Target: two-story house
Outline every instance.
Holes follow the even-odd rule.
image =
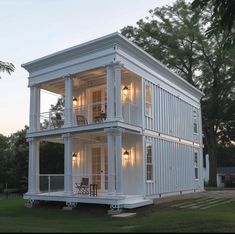
[[[30,104],[30,121],[27,136],[29,144],[29,164],[28,191],[23,197],[30,202],[46,200],[66,202],[67,206],[73,207],[80,203],[108,204],[112,207],[134,208],[152,203],[152,199],[168,195],[179,194],[199,191],[203,191],[202,150],[202,130],[200,101],[203,93],[172,72],[165,66],[119,33],[115,33],[63,50],[21,65],[29,72]],[[55,175],[51,174],[40,174],[39,162],[40,146],[41,141],[55,142],[64,144],[64,174]],[[40,113],[40,94],[43,89],[60,95],[64,98],[64,109],[60,111],[53,111],[46,113]]]

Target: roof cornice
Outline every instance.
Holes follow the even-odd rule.
[[[129,53],[141,62],[147,66],[151,69],[155,71],[159,71],[165,75],[170,81],[183,87],[190,91],[193,94],[200,98],[205,94],[186,81],[178,75],[174,73],[166,66],[135,44],[119,33],[116,32],[78,45],[77,45],[48,55],[21,65],[23,67],[29,72],[32,72],[60,63],[88,54],[98,50],[101,50],[105,48],[115,47],[116,53],[118,53],[118,47]]]

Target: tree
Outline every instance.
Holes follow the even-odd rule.
[[[29,145],[26,138],[26,135],[28,128],[26,125],[25,128],[12,134],[9,138],[10,146],[9,151],[10,149],[10,155],[11,161],[8,170],[11,170],[11,175],[13,175],[13,177],[11,180],[12,185],[10,185],[14,188],[18,188],[21,192],[26,192],[28,179],[27,181],[28,175],[28,163]]]
[[[0,61],[0,72],[8,72],[6,73],[11,74],[11,72],[14,72],[15,68],[15,66],[11,63]]]
[[[208,38],[205,25],[212,25],[211,18],[213,12],[209,9],[205,10],[203,15],[197,10],[192,11],[190,4],[187,4],[181,0],[176,2],[171,6],[167,6],[150,10],[150,15],[144,19],[139,20],[136,27],[130,26],[124,27],[121,31],[123,34],[156,58],[158,59],[193,85],[203,91],[206,95],[202,99],[203,130],[205,141],[210,157],[210,176],[209,185],[216,186],[217,151],[218,145],[223,141],[228,143],[235,139],[235,135],[229,133],[234,131],[235,117],[235,96],[234,81],[235,83],[234,51],[225,49],[224,45],[232,33],[217,33]]]
[[[6,137],[1,134],[0,135],[0,189],[1,193],[2,191],[7,185],[9,181],[7,180],[9,179],[8,170],[9,153],[9,141],[8,137]]]
[[[210,28],[209,31],[217,32],[218,31],[229,31],[229,32],[233,29],[235,21],[235,1],[233,0],[194,0],[192,3],[192,8],[195,9],[199,7],[200,9],[204,10],[207,8],[212,6],[213,12],[211,16],[212,20],[212,23]]]
[[[51,105],[50,110],[50,120],[54,122],[52,123],[54,128],[60,128],[64,123],[64,118],[63,114],[64,110],[64,98],[58,98],[57,103],[55,105]],[[42,130],[43,129],[47,129],[49,126],[50,125],[49,118],[46,118],[41,125]]]

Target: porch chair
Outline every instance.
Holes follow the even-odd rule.
[[[80,194],[89,194],[89,190],[88,192],[89,186],[89,178],[85,177],[82,177],[81,183],[75,183],[75,186],[78,191],[77,193]]]
[[[86,117],[82,115],[76,115],[77,123],[77,125],[84,125],[88,124]]]

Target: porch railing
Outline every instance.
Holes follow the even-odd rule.
[[[59,128],[63,127],[64,123],[64,111],[62,110],[58,111],[56,111],[44,112],[40,114],[40,126],[41,130],[46,130]]]
[[[77,107],[72,109],[72,126],[79,126],[93,124],[101,123],[106,120],[107,104],[106,102],[98,102],[94,103],[85,105],[81,105]],[[40,124],[41,130],[47,130],[61,128],[64,126],[64,110],[59,110],[61,111],[56,111],[44,112],[40,114]],[[122,103],[123,118],[124,122],[135,125],[140,126],[141,120],[141,115],[139,106],[133,103],[127,102]]]
[[[81,125],[94,124],[99,123],[105,121],[106,117],[107,103],[105,102],[95,102],[97,103],[93,103],[85,105],[81,105],[75,108],[73,108],[73,125],[76,126]]]
[[[103,173],[99,174],[93,174],[73,175],[72,178],[72,185],[73,193],[76,194],[81,194],[77,186],[81,184],[83,178],[88,178],[87,181],[87,189],[89,195],[90,193],[90,186],[91,184],[95,184],[97,185],[97,189],[100,193],[100,191],[106,192],[104,191],[107,190],[108,184],[108,178],[107,174]],[[43,193],[48,193],[49,195],[54,192],[59,192],[63,193],[64,189],[64,174],[40,174],[39,176],[40,192]]]
[[[63,193],[64,187],[64,174],[40,174],[39,176],[40,192],[43,193],[48,193],[62,191]]]
[[[140,126],[141,122],[141,116],[140,107],[136,104],[129,102],[125,102],[121,104],[123,105],[122,106],[123,118],[124,122],[135,125]]]

